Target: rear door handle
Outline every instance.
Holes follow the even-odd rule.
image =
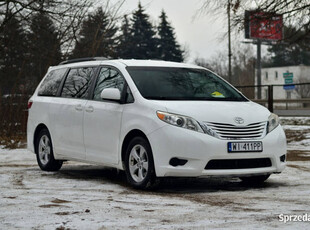
[[[89,106],[84,110],[87,112],[93,112],[94,111],[94,107],[93,106]]]
[[[78,111],[82,111],[83,109],[82,105],[80,104],[79,104],[74,108]]]

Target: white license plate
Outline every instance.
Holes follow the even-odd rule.
[[[228,151],[229,153],[234,152],[262,152],[263,150],[263,146],[262,142],[228,142]]]

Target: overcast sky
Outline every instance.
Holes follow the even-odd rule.
[[[163,8],[167,15],[175,30],[178,42],[183,46],[187,46],[190,52],[190,58],[186,62],[192,62],[196,57],[205,58],[209,58],[214,55],[220,50],[225,50],[227,45],[227,39],[221,39],[227,27],[227,23],[225,18],[215,20],[215,18],[208,15],[204,15],[197,17],[194,16],[198,14],[198,9],[202,6],[203,0],[140,0],[143,7],[144,7],[152,22],[158,22],[158,18]],[[139,0],[126,0],[121,10],[121,13],[132,13],[137,8]]]

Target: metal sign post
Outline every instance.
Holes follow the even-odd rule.
[[[257,72],[257,85],[261,86],[261,40],[259,39],[257,39],[257,58],[256,62]],[[261,99],[261,87],[258,87],[257,95],[257,99]]]
[[[283,17],[281,14],[277,14],[273,12],[264,12],[259,10],[255,10],[249,11],[245,10],[245,38],[253,40],[248,43],[257,44],[257,58],[256,62],[257,74],[257,82],[258,88],[257,95],[257,99],[261,99],[261,57],[261,43],[271,45],[273,42],[281,40],[283,37]]]
[[[283,87],[284,90],[286,90],[286,99],[291,99],[291,94],[292,90],[296,89],[295,88],[295,85],[293,83],[293,73],[291,73],[287,71],[286,73],[283,73],[283,77],[285,82],[285,85]],[[288,104],[286,101],[286,111],[288,108]]]

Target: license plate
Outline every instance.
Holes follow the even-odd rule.
[[[234,152],[262,152],[263,150],[263,146],[262,142],[228,142],[228,151],[229,153]]]

